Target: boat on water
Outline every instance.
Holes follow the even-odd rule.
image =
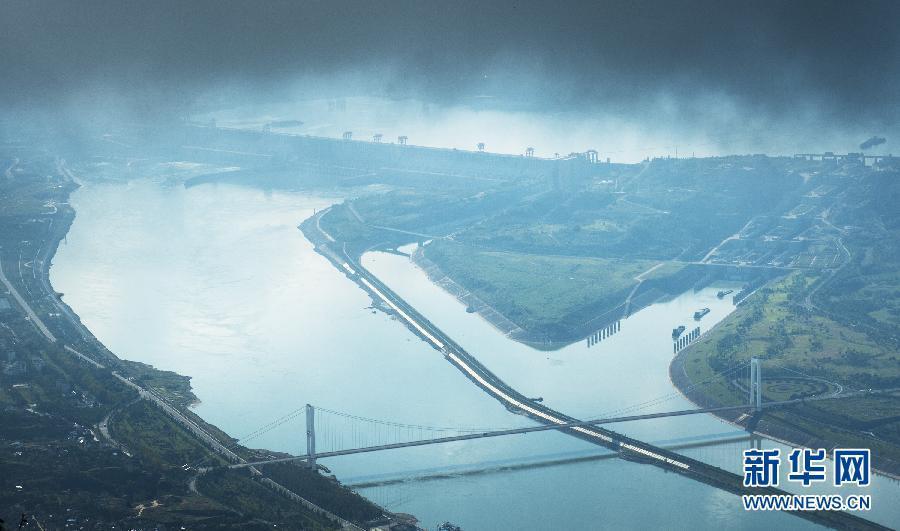
[[[676,328],[673,329],[672,334],[672,339],[678,339],[683,332],[684,332],[687,326],[681,325]]]
[[[710,309],[708,308],[702,308],[694,313],[694,316],[693,316],[695,320],[699,320],[709,313],[710,313]]]
[[[722,299],[726,296],[734,292],[730,289],[728,290],[722,290],[717,293],[717,298]]]

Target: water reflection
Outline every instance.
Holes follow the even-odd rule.
[[[196,412],[234,436],[241,437],[307,403],[374,418],[424,425],[509,427],[533,425],[527,418],[512,414],[473,385],[437,353],[388,315],[371,312],[368,296],[319,256],[296,228],[299,222],[335,199],[306,193],[270,192],[235,186],[164,187],[145,179],[123,183],[88,183],[70,198],[78,215],[51,268],[51,280],[95,335],[120,356],[189,375],[200,402]],[[678,526],[739,528],[803,527],[809,524],[787,515],[744,513],[735,497],[651,466],[606,459],[551,466],[527,467],[503,474],[460,475],[438,481],[403,483],[360,489],[390,509],[415,514],[428,526],[448,518],[468,529],[529,529],[615,527],[672,527],[672,514],[678,514]],[[730,303],[717,300],[714,288],[688,293],[630,316],[619,331],[588,349],[583,341],[555,352],[537,351],[508,340],[436,286],[402,256],[367,254],[365,264],[509,383],[563,411],[586,418],[631,407],[658,396],[657,411],[691,407],[669,384],[667,369],[671,355],[671,329],[701,307],[711,307],[701,326],[710,326],[731,312]],[[421,471],[475,468],[484,463],[526,463],[538,456],[596,454],[597,447],[559,433],[547,432],[322,460],[340,478],[412,476]],[[617,425],[616,429],[647,440],[662,441],[726,432],[734,429],[706,415]],[[302,419],[254,439],[253,446],[298,453],[306,451]],[[705,447],[683,451],[732,469],[740,465],[730,456],[705,455]],[[875,494],[876,511],[895,517],[886,501],[896,493],[895,485],[886,495]]]

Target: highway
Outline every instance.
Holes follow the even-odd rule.
[[[43,240],[35,255],[32,266],[33,277],[38,278],[43,297],[49,298],[60,311],[71,322],[82,338],[90,344],[96,344],[99,349],[106,350],[92,335],[68,306],[60,300],[49,282],[49,269],[51,258],[68,229],[67,224],[57,223],[57,227],[53,228],[52,221],[56,217],[51,217],[51,224],[48,229],[49,233]],[[137,392],[140,399],[151,401],[177,423],[214,451],[233,463],[245,463],[244,459],[227,447],[193,420],[171,405],[161,396],[114,370],[110,373],[119,381]],[[302,505],[309,510],[320,514],[337,523],[344,529],[360,530],[358,526],[300,496],[274,481],[265,477],[256,467],[250,467],[251,471],[263,484]],[[0,261],[0,280],[22,309],[28,318],[49,342],[58,343],[57,338],[20,294],[5,275]],[[67,344],[63,344],[64,350],[79,359],[98,369],[107,369],[107,366]],[[61,160],[58,164],[58,170],[72,180],[71,173]],[[108,433],[108,427],[104,422],[102,432]],[[39,297],[28,293],[34,300]]]
[[[345,529],[360,529],[352,523],[309,501],[263,475],[254,465],[235,453],[193,420],[171,405],[162,397],[153,391],[145,388],[126,377],[115,371],[110,373],[122,383],[136,391],[141,399],[150,401],[158,407],[171,418],[191,433],[214,451],[233,463],[237,464],[244,468],[250,468],[252,474],[258,478],[261,482],[314,512],[321,514],[338,523]],[[65,344],[64,349],[79,358],[98,368],[106,367]],[[107,426],[103,425],[101,430],[108,437]]]
[[[81,325],[80,321],[68,306],[61,301],[49,281],[49,267],[58,245],[58,241],[63,239],[68,229],[67,224],[57,223],[54,228],[54,221],[58,221],[56,211],[49,218],[48,234],[44,241],[44,245],[39,245],[32,260],[25,264],[32,269],[32,278],[38,280],[44,292],[44,297],[51,301],[61,314],[65,315],[86,342],[93,338],[90,333]],[[56,343],[57,339],[43,321],[9,281],[0,266],[0,280],[26,313],[29,319],[50,342]],[[64,161],[59,161],[56,169],[70,180],[74,180],[74,176],[65,166]],[[20,255],[18,260],[19,274],[24,288],[28,291],[28,285],[21,270],[23,263],[20,249]],[[34,299],[38,299],[29,291],[29,295]]]
[[[407,303],[367,270],[343,247],[339,254],[327,244],[335,241],[333,236],[321,230],[320,218],[327,213],[327,209],[315,215],[315,228],[320,231],[319,237],[312,240],[322,242],[316,248],[371,294],[396,312],[414,332],[438,350],[455,366],[480,387],[509,408],[524,413],[535,420],[555,426],[580,423],[578,419],[570,417],[530,400],[510,387]],[[670,467],[689,469],[691,465],[679,456],[654,448],[611,431],[582,425],[576,425],[567,429],[574,435],[600,444],[616,451],[626,450],[652,458]]]
[[[312,457],[319,459],[388,450],[489,438],[554,430],[562,430],[610,424],[679,416],[753,410],[753,406],[746,405],[683,410],[616,417],[612,417],[583,421],[566,422],[559,424],[549,423],[526,427],[487,431],[450,436],[332,451],[317,452],[313,455],[308,454],[250,462],[244,461],[227,466],[231,468],[243,468],[268,464],[301,461],[306,461]],[[769,409],[790,405],[857,396],[880,394],[888,394],[898,391],[898,389],[853,392],[838,396],[837,394],[818,397],[812,397],[765,403],[762,407]],[[751,438],[749,434],[741,440]],[[671,450],[679,447],[666,448]]]
[[[233,462],[245,462],[242,458],[230,450],[195,422],[173,407],[163,398],[154,392],[139,385],[116,371],[111,371],[112,375],[121,382],[136,391],[141,399],[151,401],[169,416],[196,436],[218,453]],[[68,345],[64,345],[64,349],[78,358],[97,368],[105,369],[105,366]]]
[[[25,312],[28,318],[46,338],[50,343],[55,343],[57,340],[44,323],[31,307],[8,280],[0,265],[0,280],[9,292]]]
[[[497,430],[420,440],[325,452],[316,452],[314,457],[321,458],[341,456],[387,450],[488,438],[555,430],[575,429],[600,425],[668,417],[720,412],[729,411],[738,411],[751,409],[750,405],[741,405],[702,409],[695,409],[607,418],[584,421],[566,422],[559,424],[552,423],[526,427]],[[229,465],[229,468],[244,468],[252,466],[258,466],[266,464],[306,460],[313,456],[307,454],[300,456],[295,456]]]
[[[37,277],[40,281],[41,285],[47,296],[57,308],[61,314],[65,315],[86,342],[94,341],[100,344],[81,323],[79,319],[67,304],[63,303],[50,284],[49,277],[49,269],[52,258],[55,254],[58,244],[44,246],[38,254],[42,255],[39,260],[36,255],[34,272],[40,273]],[[67,224],[57,223],[56,234],[51,231],[48,237],[50,241],[58,241],[63,239],[68,231]],[[75,182],[76,178],[66,165],[64,160],[60,159],[57,162],[57,170],[70,181]],[[50,217],[50,229],[53,228],[54,217]]]
[[[481,476],[491,474],[504,474],[513,471],[525,470],[620,458],[616,452],[598,452],[581,454],[571,453],[554,454],[540,456],[536,459],[528,458],[478,462],[463,467],[450,465],[445,467],[429,468],[417,471],[405,471],[394,474],[388,474],[348,479],[348,486],[355,489],[376,487],[408,483],[415,481],[426,481],[436,479],[457,478],[469,476]],[[747,442],[753,443],[754,439],[747,433],[724,437],[715,436],[697,441],[685,442],[670,442],[661,446],[669,450],[679,450],[699,448],[726,448],[722,446],[732,443]]]
[[[605,429],[583,425],[582,421],[553,410],[530,400],[510,387],[407,303],[367,270],[343,247],[339,255],[324,242],[317,249],[334,262],[365,289],[396,312],[412,330],[438,350],[455,366],[471,380],[510,409],[521,412],[539,422],[563,429],[580,438],[589,440],[616,451],[629,451],[639,455],[651,458],[666,466],[687,470],[691,467],[687,459],[659,448],[659,449]],[[333,236],[321,230],[320,218],[327,213],[327,209],[315,215],[315,226],[327,242],[335,242]],[[560,426],[568,424],[573,426],[566,428]]]
[[[156,393],[139,385],[116,371],[112,371],[112,375],[125,385],[135,390],[141,399],[152,402],[171,418],[203,442],[214,451],[230,461],[250,469],[253,475],[259,478],[261,482],[314,512],[321,514],[338,523],[345,529],[359,529],[357,526],[296,494],[278,483],[264,476],[256,467],[224,445],[215,437]],[[65,349],[76,356],[99,368],[105,367],[67,345]]]
[[[553,410],[541,404],[532,401],[506,384],[461,347],[359,264],[346,250],[342,249],[343,258],[347,261],[340,264],[342,269],[356,276],[359,283],[368,291],[392,309],[419,335],[439,351],[471,380],[510,409],[521,412],[537,421],[557,427],[569,424],[573,426],[563,429],[580,438],[595,442],[613,450],[631,452],[655,460],[669,468],[690,469],[692,465],[685,458],[605,429],[584,425],[582,421]]]

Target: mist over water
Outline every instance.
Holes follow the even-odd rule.
[[[602,255],[608,247],[626,258],[687,261],[690,265],[780,266],[782,258],[810,258],[808,280],[825,284],[860,263],[860,278],[896,284],[896,268],[876,278],[862,276],[896,234],[890,165],[826,168],[825,161],[723,161],[607,167],[649,159],[865,151],[866,155],[900,154],[900,1],[797,0],[767,3],[734,0],[272,2],[6,0],[0,9],[0,176],[10,187],[85,184],[70,195],[75,220],[54,258],[49,276],[83,323],[113,354],[189,376],[203,418],[236,438],[310,404],[385,421],[492,429],[527,426],[533,422],[491,398],[321,256],[296,225],[351,196],[376,200],[347,221],[335,216],[338,241],[375,229],[409,235],[446,234],[449,240],[524,254]],[[782,513],[743,512],[734,495],[666,471],[622,458],[550,466],[547,461],[598,456],[606,451],[558,431],[321,460],[339,478],[390,510],[415,514],[429,527],[447,518],[467,529],[812,528],[812,524]],[[360,262],[523,395],[584,419],[626,410],[649,400],[658,412],[692,407],[667,374],[673,353],[672,328],[685,323],[705,333],[736,310],[730,299],[715,297],[720,288],[743,288],[721,280],[658,301],[623,319],[621,331],[597,343],[576,342],[549,353],[514,342],[472,313],[403,256],[371,251]],[[618,424],[614,429],[652,443],[685,444],[717,435],[730,440],[702,447],[685,448],[682,453],[739,474],[745,433],[709,414]],[[512,161],[488,157],[498,165],[471,169],[440,166],[432,172],[429,150],[369,149],[358,144],[290,141],[279,134],[563,159],[595,149],[601,164]],[[250,447],[300,454],[306,450],[303,420],[244,442]],[[899,484],[879,475],[868,492],[879,493],[871,519],[888,524],[900,521]],[[319,451],[388,442],[323,434]],[[864,319],[893,319],[897,306],[860,311]],[[864,249],[851,248],[852,239],[885,236]],[[480,165],[478,156],[435,157]],[[724,261],[698,265],[691,253]],[[707,306],[711,313],[694,323],[691,313]],[[830,484],[802,492],[832,492]]]
[[[488,150],[519,155],[532,146],[540,157],[594,148],[619,163],[657,156],[690,155],[854,151],[867,137],[886,137],[878,152],[889,153],[897,146],[900,100],[898,93],[900,40],[891,22],[900,18],[897,2],[804,1],[763,4],[703,0],[615,2],[573,2],[561,7],[531,0],[514,4],[466,2],[435,4],[416,2],[362,5],[272,2],[263,7],[232,1],[182,3],[162,1],[123,6],[111,1],[79,6],[61,1],[8,2],[0,19],[0,49],[18,52],[0,54],[0,109],[11,132],[39,119],[71,139],[127,123],[160,126],[204,114],[232,115],[251,122],[265,116],[305,121],[304,133],[334,135],[356,129],[356,139],[383,132],[387,141],[406,134],[414,144],[469,149],[484,141]],[[326,119],[311,111],[318,101],[346,99],[347,109]]]
[[[193,115],[192,119],[206,124],[214,120],[218,126],[257,130],[274,123],[273,132],[338,138],[351,131],[353,140],[374,141],[375,135],[382,134],[381,142],[396,143],[401,135],[412,145],[474,151],[483,142],[485,151],[522,156],[532,146],[535,156],[546,158],[561,157],[596,149],[602,162],[633,163],[658,157],[700,157],[758,153],[789,156],[796,153],[829,151],[844,152],[855,150],[866,130],[821,127],[813,112],[799,113],[791,124],[749,116],[727,97],[707,97],[690,109],[682,108],[680,103],[670,98],[658,98],[636,108],[586,106],[580,111],[541,112],[533,105],[516,109],[489,97],[454,105],[437,104],[419,100],[356,96],[261,104],[246,104]],[[888,139],[872,152],[890,152],[892,145]],[[279,121],[303,123],[278,126]],[[696,122],[706,121],[701,127]]]

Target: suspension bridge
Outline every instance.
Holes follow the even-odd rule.
[[[834,384],[829,392],[822,395],[779,401],[764,402],[762,392],[762,363],[755,358],[728,369],[723,374],[743,374],[747,381],[748,401],[740,405],[631,414],[615,414],[589,420],[579,420],[512,428],[422,425],[371,418],[307,404],[261,427],[235,443],[242,444],[288,424],[305,419],[306,437],[306,454],[251,461],[240,460],[227,466],[234,469],[260,467],[268,464],[298,462],[315,470],[327,468],[316,461],[321,459],[406,448],[552,431],[582,434],[575,429],[596,430],[603,425],[671,417],[724,412],[743,412],[756,416],[763,411],[803,403],[852,397],[878,393],[871,391],[844,392],[843,388]],[[544,463],[494,465],[496,469],[524,468],[615,457],[664,467],[739,494],[744,489],[739,476],[692,458],[674,452],[681,449],[748,441],[757,448],[761,439],[750,434],[739,436],[732,432],[725,437],[698,437],[691,441],[681,441],[676,444],[653,445],[618,434],[612,443],[599,445],[615,451],[608,454],[553,459]],[[847,513],[796,512],[798,516],[822,523],[862,529],[879,527]],[[616,413],[654,408],[673,398],[676,393],[670,394],[620,409]],[[755,494],[768,493],[787,494],[777,488],[767,489],[753,489]],[[381,486],[403,481],[402,480],[373,481],[370,485]],[[467,470],[467,474],[485,473],[486,467]],[[711,379],[697,384],[698,387],[712,383]],[[433,477],[443,477],[447,474],[435,473]],[[201,472],[209,470],[198,466]]]
[[[619,459],[619,454],[600,448],[586,449],[557,452],[545,452],[525,455],[517,454],[506,458],[478,460],[461,464],[443,464],[433,467],[400,470],[346,477],[341,482],[353,489],[381,487],[425,481],[485,475]],[[653,441],[656,445],[672,451],[690,451],[706,462],[740,462],[744,448],[762,448],[762,437],[738,430],[726,432]]]
[[[391,450],[551,431],[561,431],[598,444],[614,451],[608,454],[556,459],[543,463],[494,466],[500,470],[567,463],[601,458],[620,457],[628,460],[657,465],[735,493],[746,493],[740,476],[675,452],[682,449],[749,441],[753,447],[759,447],[761,438],[748,434],[738,437],[733,432],[726,437],[699,437],[674,444],[654,445],[600,428],[604,425],[672,417],[725,412],[743,412],[749,415],[758,415],[764,411],[802,403],[853,397],[878,393],[871,391],[845,392],[842,386],[833,384],[828,392],[822,395],[778,401],[764,401],[762,391],[762,363],[755,358],[723,371],[724,375],[734,374],[747,379],[747,402],[740,405],[643,413],[639,411],[657,407],[679,394],[673,393],[625,407],[600,418],[552,423],[547,422],[525,427],[501,427],[433,426],[376,419],[307,404],[261,427],[235,443],[234,447],[305,417],[306,439],[306,454],[265,459],[255,461],[235,460],[227,467],[232,469],[249,468],[253,470],[269,464],[297,462],[315,470],[328,468],[316,462],[320,459]],[[821,512],[794,512],[797,516],[827,525],[860,529],[881,527],[847,513]],[[598,434],[616,434],[611,442],[585,437],[579,429]],[[776,488],[760,489],[753,489],[754,494],[788,494]],[[467,474],[486,473],[488,466],[467,470]],[[396,479],[371,483],[377,486],[388,485],[402,480]],[[713,378],[694,385],[699,387],[713,383]],[[199,467],[202,462],[195,465],[203,473],[210,469]],[[433,477],[442,477],[446,474],[436,473]]]
[[[244,443],[302,416],[306,419],[306,453],[298,456],[283,457],[231,464],[229,468],[244,468],[276,463],[303,461],[311,468],[318,468],[317,459],[413,447],[550,431],[565,431],[604,425],[662,418],[725,412],[742,412],[753,415],[763,411],[803,403],[875,394],[875,391],[842,392],[787,400],[764,402],[761,394],[762,378],[759,360],[755,358],[736,366],[726,373],[750,367],[749,398],[746,404],[614,416],[552,424],[507,428],[450,427],[403,423],[365,417],[308,404],[261,428],[238,442]],[[625,458],[638,457],[665,460],[665,454],[654,456],[631,447],[628,437],[621,435],[612,449]],[[670,398],[666,396],[622,409],[646,409]],[[711,380],[696,386],[708,385]],[[627,452],[639,454],[634,457]],[[377,444],[366,444],[376,440]]]
[[[346,242],[339,242],[322,228],[319,220],[331,210],[326,208],[305,221],[300,227],[318,252],[380,304],[396,315],[399,321],[436,350],[468,379],[511,411],[536,421],[537,426],[479,430],[446,429],[442,432],[434,427],[394,423],[391,427],[386,423],[342,413],[343,417],[370,423],[369,429],[411,433],[426,430],[433,436],[412,440],[399,440],[320,451],[316,446],[321,442],[317,434],[316,408],[308,404],[301,410],[306,413],[307,453],[303,455],[231,464],[233,468],[255,467],[278,462],[305,461],[309,467],[318,468],[317,459],[404,448],[555,430],[611,450],[624,459],[651,464],[735,494],[788,494],[776,488],[757,488],[750,490],[744,486],[742,477],[704,462],[608,429],[604,425],[656,418],[690,415],[742,409],[758,414],[764,407],[771,408],[801,401],[795,400],[763,404],[759,360],[753,359],[730,369],[735,372],[747,365],[751,366],[748,403],[738,406],[687,410],[582,420],[552,409],[537,399],[528,398],[507,384],[359,263],[358,258],[364,250],[349,251]],[[798,511],[794,515],[833,527],[880,528],[867,521],[846,513],[812,512]],[[337,437],[358,440],[361,429],[355,428]],[[302,413],[298,410],[293,414],[296,418]]]

